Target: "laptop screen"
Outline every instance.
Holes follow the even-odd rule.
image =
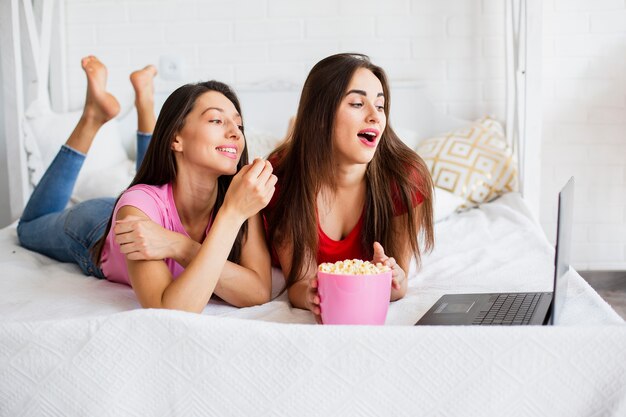
[[[573,216],[574,190],[574,179],[572,176],[559,194],[558,208],[557,231],[555,252],[555,266],[553,303],[550,318],[550,324],[558,324],[562,309],[567,293],[567,275],[570,263],[571,236]]]

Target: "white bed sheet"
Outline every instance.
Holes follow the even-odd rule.
[[[263,306],[239,309],[211,301],[202,315],[156,310],[141,310],[130,288],[85,276],[73,265],[61,264],[17,246],[14,226],[0,232],[0,415],[406,415],[566,415],[571,416],[626,415],[626,327],[620,317],[571,269],[562,326],[513,328],[415,327],[411,325],[445,292],[546,291],[552,286],[553,250],[517,193],[511,194],[476,209],[456,214],[436,225],[436,249],[425,258],[422,270],[410,272],[408,296],[391,304],[386,326],[315,326],[310,313],[290,307],[284,295]],[[276,284],[282,279],[279,272],[274,274]]]
[[[391,304],[386,324],[401,325],[411,324],[418,320],[443,293],[450,292],[551,291],[552,283],[554,249],[548,242],[538,224],[533,220],[519,195],[512,193],[479,208],[455,214],[435,226],[436,240],[435,250],[424,257],[422,269],[417,273],[413,264],[409,276],[409,289],[406,298]],[[76,265],[61,263],[18,246],[15,226],[0,230],[0,322],[84,318],[93,317],[140,308],[131,288],[83,275]],[[563,318],[563,324],[600,324],[614,322],[620,318],[588,285],[576,272],[572,270],[568,295]],[[289,323],[314,323],[311,315],[304,311],[290,308],[285,294],[271,302],[257,307],[238,309],[224,303],[211,301],[203,314]],[[274,294],[278,293],[283,279],[280,271],[274,270]]]

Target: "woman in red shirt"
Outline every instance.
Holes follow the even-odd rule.
[[[357,258],[382,262],[393,269],[391,301],[402,298],[408,289],[406,277],[411,257],[415,257],[418,265],[422,251],[432,249],[434,243],[432,198],[433,184],[427,167],[423,160],[400,140],[388,123],[390,94],[385,72],[362,54],[337,54],[324,59],[313,67],[304,85],[294,126],[287,141],[271,154],[269,159],[279,180],[273,199],[265,212],[269,236],[285,277],[289,299],[295,307],[312,310],[319,322],[320,309],[316,275],[318,263]],[[421,234],[423,247],[417,242]]]

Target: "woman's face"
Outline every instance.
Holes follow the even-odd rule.
[[[222,94],[215,91],[208,91],[197,98],[192,110],[187,116],[183,127],[176,137],[172,144],[172,148],[177,156],[177,163],[190,167],[195,167],[213,172],[219,175],[234,175],[237,171],[237,166],[245,145],[241,116],[231,101]]]
[[[365,164],[370,162],[373,158],[382,134],[386,126],[386,116],[384,112],[384,98],[382,85],[380,81],[369,69],[359,68],[354,74],[344,95],[338,107],[333,128],[333,145],[336,157],[340,164]]]

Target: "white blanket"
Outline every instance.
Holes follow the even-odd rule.
[[[421,271],[411,270],[407,297],[391,304],[386,326],[317,326],[308,312],[291,308],[284,295],[261,307],[238,309],[211,301],[202,315],[156,310],[140,310],[130,288],[83,276],[75,265],[61,264],[17,246],[14,226],[0,232],[0,415],[221,415],[472,415],[565,415],[569,416],[626,415],[626,327],[614,311],[571,269],[562,327],[412,327],[441,294],[450,292],[551,291],[554,251],[518,196],[512,194],[473,210],[457,214],[436,225],[436,249],[424,259]],[[275,284],[283,279],[276,270]]]

